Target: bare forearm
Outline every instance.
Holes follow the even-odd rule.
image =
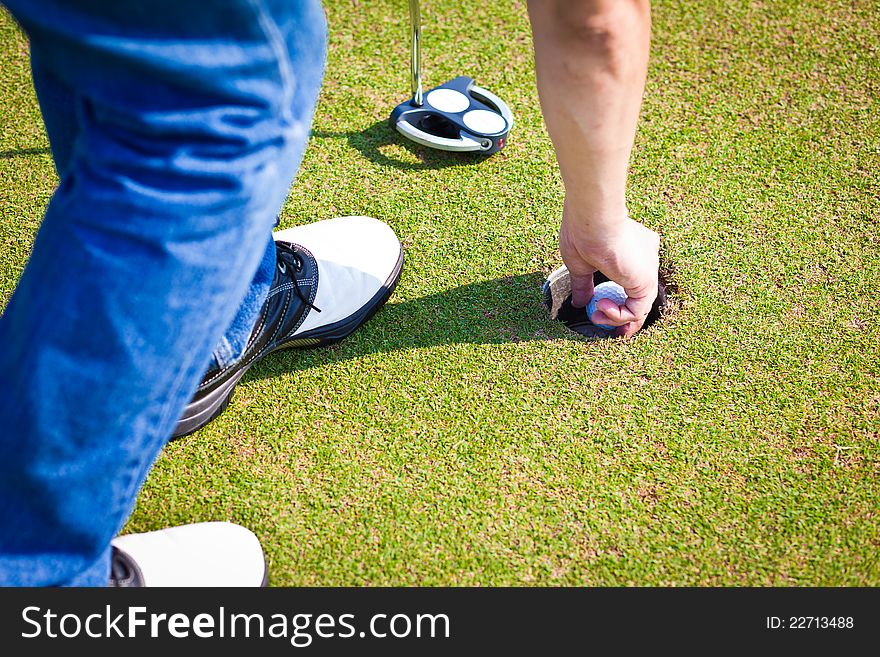
[[[590,318],[595,323],[616,326],[619,335],[632,336],[643,324],[657,292],[659,235],[628,216],[625,197],[628,166],[644,89],[650,41],[650,0],[529,0],[529,13],[533,30],[538,88],[545,122],[553,142],[565,186],[565,197],[559,242],[560,252],[571,276],[573,306],[584,307],[594,293],[594,272],[599,271],[624,287],[628,296],[622,306],[604,298]]]
[[[581,229],[598,234],[607,229],[606,225],[626,218],[625,191],[627,172],[645,82],[650,36],[650,4],[648,0],[530,0],[529,10],[533,31],[538,88],[545,122],[554,145],[565,186],[567,212],[576,214]]]

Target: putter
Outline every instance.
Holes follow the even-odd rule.
[[[408,0],[412,27],[411,62],[411,85],[412,97],[395,108],[390,117],[391,126],[405,137],[416,143],[435,149],[457,152],[472,152],[491,154],[503,149],[515,121],[507,104],[491,92],[476,85],[472,78],[464,76],[456,77],[426,92],[422,91],[421,66],[421,28],[419,0]]]

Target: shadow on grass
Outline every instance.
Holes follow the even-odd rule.
[[[34,148],[30,148],[0,151],[0,159],[8,159],[16,157],[35,155],[41,155],[50,153],[51,151],[49,147],[36,147]]]
[[[454,153],[428,148],[410,141],[394,130],[386,120],[380,120],[363,131],[335,132],[315,130],[310,134],[317,139],[340,138],[346,139],[352,147],[361,153],[366,159],[379,165],[397,168],[403,170],[415,171],[478,164],[488,156],[474,153]],[[391,145],[401,145],[420,161],[418,162],[405,161],[388,155],[382,150]]]
[[[371,354],[423,348],[448,344],[492,344],[544,340],[557,340],[561,338],[560,324],[552,321],[542,302],[541,288],[545,278],[540,271],[466,285],[436,294],[394,304],[394,297],[363,327],[336,345],[316,349],[283,351],[267,356],[245,375],[244,380],[272,378],[288,372],[305,370],[336,362],[364,357]],[[566,337],[577,340],[582,338],[566,331]]]

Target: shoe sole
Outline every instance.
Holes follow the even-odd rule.
[[[364,324],[387,302],[397,285],[402,271],[404,257],[402,248],[398,260],[390,276],[372,299],[355,313],[344,319],[329,325],[308,331],[276,346],[233,375],[230,379],[198,401],[188,406],[186,416],[179,419],[171,439],[178,439],[193,433],[215,419],[228,407],[236,385],[246,372],[257,362],[269,354],[286,349],[323,347],[340,341]]]

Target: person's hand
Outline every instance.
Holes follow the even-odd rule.
[[[609,299],[600,299],[596,311],[590,319],[593,323],[617,326],[616,334],[628,338],[641,329],[657,295],[660,239],[658,234],[628,217],[615,221],[589,222],[565,207],[559,237],[561,256],[571,275],[572,305],[579,308],[587,305],[592,297],[594,286],[593,274],[598,270],[625,289],[628,297],[624,306],[619,306]],[[602,226],[601,231],[591,230],[591,226]]]

